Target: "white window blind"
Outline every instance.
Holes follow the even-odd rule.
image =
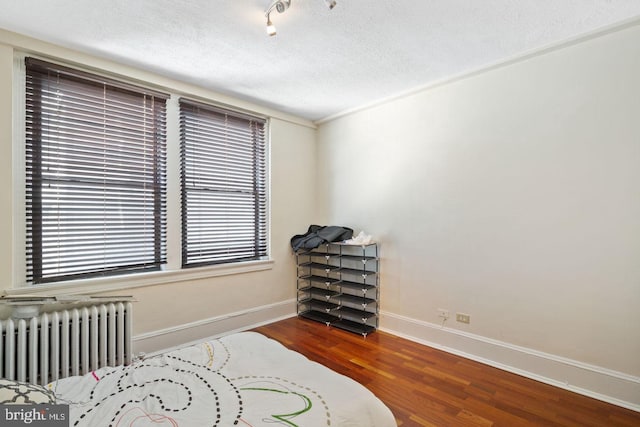
[[[182,234],[182,266],[187,267],[259,259],[267,255],[267,196],[265,119],[255,117],[187,100],[180,99],[181,160]]]
[[[26,58],[26,190],[27,242],[27,283],[41,283],[159,269],[166,259],[166,132],[165,115],[167,95],[32,58]]]

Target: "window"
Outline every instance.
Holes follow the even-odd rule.
[[[166,140],[165,122],[167,95],[32,58],[26,58],[26,147],[27,283],[42,283],[159,269],[166,260]]]
[[[268,261],[268,219],[266,119],[193,101],[114,79],[29,57],[25,59],[26,71],[25,205],[26,211],[26,284],[45,284],[168,269],[166,277],[185,268],[260,260]],[[266,268],[268,262],[188,272],[189,278]],[[126,282],[146,283],[158,276],[139,276]],[[167,194],[167,184],[180,185],[181,191]],[[166,134],[167,122],[181,131]],[[167,152],[181,155],[167,159]],[[174,102],[177,108],[166,108]]]
[[[182,99],[180,105],[182,226],[182,266],[187,267],[259,259],[267,255],[267,219],[265,119],[263,119]]]

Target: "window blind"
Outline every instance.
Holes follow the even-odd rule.
[[[167,95],[32,58],[26,58],[26,163],[27,283],[41,283],[158,269],[166,260],[166,132],[165,115]]]
[[[267,194],[265,120],[188,100],[180,99],[181,160],[182,234],[182,266],[189,267],[256,259],[267,256]]]

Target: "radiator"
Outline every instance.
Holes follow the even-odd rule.
[[[52,381],[74,375],[83,375],[105,366],[114,366],[131,363],[131,324],[132,306],[131,302],[117,302],[100,304],[40,314],[29,319],[9,319],[0,321],[0,378],[22,381],[45,385]]]

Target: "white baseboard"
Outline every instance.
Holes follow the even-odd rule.
[[[574,392],[636,411],[640,412],[640,377],[635,376],[573,360],[446,327],[386,312],[381,312],[381,330],[454,354]]]
[[[293,299],[209,318],[156,331],[140,334],[133,337],[133,355],[141,353],[152,354],[174,348],[235,332],[251,329],[258,326],[291,317],[296,316],[296,303]]]

